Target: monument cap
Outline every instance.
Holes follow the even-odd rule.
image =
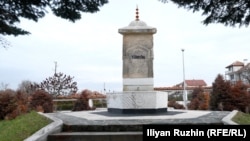
[[[136,14],[135,18],[136,16],[135,20],[134,20],[127,26],[119,29],[118,32],[122,34],[131,33],[149,33],[153,34],[156,33],[156,28],[148,26],[145,22],[140,20],[139,17],[139,11],[137,6],[136,10]]]

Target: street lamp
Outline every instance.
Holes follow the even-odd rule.
[[[183,63],[183,103],[186,110],[187,108],[187,93],[186,89],[185,76],[185,71],[184,58],[184,49],[181,49],[182,53],[182,57],[183,61],[182,59]]]

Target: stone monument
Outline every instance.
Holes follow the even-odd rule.
[[[119,92],[107,93],[107,104],[108,112],[115,113],[134,113],[132,114],[141,113],[152,113],[167,112],[168,95],[166,92],[154,91],[154,82],[153,61],[154,57],[153,48],[153,34],[155,34],[157,30],[153,27],[147,26],[147,24],[139,19],[139,15],[138,8],[136,8],[136,19],[127,26],[118,30],[119,33],[123,35],[123,48],[122,52],[123,66],[123,91]]]

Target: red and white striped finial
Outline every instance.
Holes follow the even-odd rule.
[[[136,11],[136,21],[139,21],[139,11],[138,6],[137,4]]]

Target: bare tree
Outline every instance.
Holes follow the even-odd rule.
[[[73,79],[75,77],[72,77],[69,75],[64,74],[60,72],[58,73],[53,73],[55,74],[51,77],[46,78],[45,80],[40,83],[40,85],[35,85],[36,88],[41,89],[46,91],[54,97],[56,97],[62,95],[68,95],[74,93],[76,93],[78,89],[77,86],[77,82],[74,82]]]
[[[19,90],[23,92],[28,94],[32,94],[36,89],[33,87],[31,86],[39,85],[37,83],[29,81],[30,80],[25,80],[21,82],[18,87],[17,90]]]
[[[4,90],[8,89],[9,86],[10,85],[3,82],[1,82],[0,85],[0,90]]]

